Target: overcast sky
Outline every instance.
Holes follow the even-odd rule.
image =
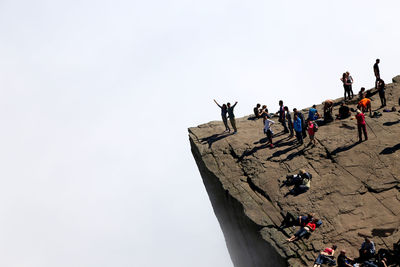
[[[343,71],[350,71],[355,81],[354,90],[362,86],[369,88],[374,84],[372,66],[376,58],[380,58],[382,78],[387,82],[400,73],[399,0],[377,1],[368,0],[346,1],[241,1],[233,0],[209,1],[170,0],[130,1],[123,0],[51,1],[40,0],[34,1],[0,0],[0,265],[9,267],[168,266],[181,267],[232,266],[221,232],[191,153],[186,128],[220,118],[219,110],[211,99],[215,98],[222,103],[240,101],[235,111],[238,117],[249,114],[256,102],[267,104],[272,112],[278,109],[278,100],[282,98],[289,107],[303,108],[327,99],[343,96],[343,88],[339,79]]]

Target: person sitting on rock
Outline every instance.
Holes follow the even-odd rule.
[[[373,241],[368,238],[365,238],[364,242],[363,242],[359,251],[359,256],[360,254],[359,261],[366,261],[373,257],[375,254],[375,246]]]
[[[285,217],[281,224],[278,228],[281,230],[288,227],[294,226],[298,226],[305,227],[307,224],[308,223],[312,221],[312,219],[316,216],[312,213],[308,213],[305,215],[296,217],[289,212],[288,211]]]
[[[325,123],[332,122],[333,120],[332,111],[334,102],[332,102],[334,101],[329,99],[323,102],[324,108],[324,121]]]
[[[370,116],[372,116],[371,101],[371,100],[367,98],[362,98],[364,99],[360,100],[357,106],[357,108],[362,110],[363,113],[368,112],[369,110]]]
[[[337,264],[333,258],[335,251],[337,247],[336,245],[332,245],[332,247],[325,248],[323,251],[321,251],[314,263],[313,267],[319,267],[323,264],[327,263],[329,266],[333,266]]]
[[[257,104],[256,107],[255,106],[253,110],[255,117],[256,118],[260,118],[260,109],[261,105],[259,104]]]
[[[339,114],[337,115],[337,119],[341,119],[339,120],[345,119],[351,116],[351,113],[349,107],[344,103],[346,102],[342,102],[340,107],[339,110]]]
[[[338,267],[353,267],[354,261],[354,259],[352,259],[346,256],[346,252],[345,250],[341,250],[339,255],[337,259],[337,261]]]
[[[292,242],[300,239],[306,235],[311,233],[312,232],[316,229],[316,225],[319,220],[316,218],[312,218],[314,219],[310,222],[306,224],[307,225],[303,227],[299,230],[286,241],[291,242]]]
[[[288,175],[286,178],[286,182],[285,180],[281,186],[281,187],[285,185],[288,186],[294,185],[293,189],[290,190],[285,196],[285,197],[291,194],[296,196],[309,190],[310,188],[310,184],[312,177],[312,175],[304,170],[300,170],[298,175]]]

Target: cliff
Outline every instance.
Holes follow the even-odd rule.
[[[398,161],[400,157],[400,112],[384,112],[378,109],[383,115],[378,118],[366,117],[369,140],[357,144],[358,138],[356,120],[351,118],[340,120],[321,126],[316,134],[317,146],[295,146],[295,138],[289,139],[287,134],[283,134],[279,122],[274,125],[274,138],[275,148],[271,149],[266,145],[267,139],[263,132],[262,120],[252,120],[248,117],[236,119],[238,127],[238,134],[224,134],[223,122],[215,121],[188,129],[191,148],[216,215],[220,224],[233,262],[235,267],[280,266],[311,266],[319,251],[332,244],[337,244],[339,249],[346,249],[347,255],[356,257],[364,237],[371,237],[377,248],[393,249],[393,244],[400,239],[400,165]],[[287,211],[297,215],[313,212],[323,221],[323,225],[316,230],[309,238],[291,243],[285,240],[299,228],[287,228],[283,231],[277,229]],[[289,189],[285,187],[280,187],[281,181],[289,174],[297,173],[301,168],[313,174],[310,191],[296,196],[285,196]],[[389,108],[397,106],[400,95],[400,76],[396,76],[386,87],[386,96]],[[373,111],[380,107],[379,95],[371,96]],[[335,105],[333,114],[337,114],[339,106]],[[322,106],[316,107],[322,114]],[[355,107],[355,103],[348,106]],[[306,137],[305,144],[309,143]]]

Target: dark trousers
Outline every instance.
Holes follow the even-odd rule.
[[[379,91],[379,96],[381,101],[381,105],[384,106],[386,106],[386,102],[385,93],[384,91]]]
[[[226,117],[222,117],[223,122],[225,127],[227,131],[230,131],[230,129],[228,125],[227,118]]]
[[[365,139],[365,140],[369,140],[368,139],[366,128],[366,124],[358,124],[358,131],[359,137],[359,141],[362,141],[362,131],[363,131]]]
[[[286,120],[281,120],[281,123],[284,128],[284,132],[286,133],[290,132],[289,131],[286,124]]]
[[[270,143],[272,144],[272,133],[270,129],[269,128],[266,132],[267,137]]]
[[[234,129],[234,132],[237,132],[236,124],[234,116],[233,118],[229,118],[231,124],[233,129]]]
[[[301,131],[296,131],[296,137],[299,143],[302,144],[303,144],[303,135]]]
[[[350,94],[351,92],[349,88],[347,87],[345,87],[344,96],[344,100],[346,100],[346,93],[348,97],[349,100],[350,98]]]

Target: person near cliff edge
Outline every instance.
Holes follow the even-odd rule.
[[[376,61],[374,65],[373,66],[374,74],[376,78],[375,85],[376,90],[378,87],[378,82],[380,78],[380,71],[379,66],[378,64],[380,63],[380,59],[376,59]]]
[[[234,105],[232,107],[231,105],[228,101],[227,106],[227,110],[229,118],[231,124],[233,129],[234,129],[234,134],[237,133],[236,122],[235,123],[234,109],[238,102],[236,101]]]
[[[280,107],[277,113],[279,116],[279,121],[282,125],[284,129],[284,133],[289,133],[289,131],[286,124],[285,112],[283,104],[283,101],[281,100],[279,100],[279,105]]]
[[[362,140],[362,131],[363,131],[365,139],[366,140],[368,140],[368,137],[366,127],[365,116],[358,108],[356,112],[357,114],[356,116],[358,129],[359,141],[361,144]]]
[[[227,106],[228,105],[224,104],[222,106],[218,104],[216,100],[214,98],[214,102],[218,105],[217,106],[221,108],[221,114],[222,120],[226,129],[225,130],[224,132],[230,132],[230,129],[228,125],[227,118]]]
[[[337,247],[336,245],[332,245],[332,247],[325,248],[323,251],[321,251],[314,263],[314,266],[312,267],[319,267],[323,264],[327,263],[329,266],[333,266],[336,265],[336,261],[333,258],[335,251]]]
[[[317,217],[316,219],[315,217],[311,222],[307,223],[306,226],[303,227],[299,230],[293,235],[288,239],[287,240],[288,242],[292,242],[300,239],[306,235],[312,232],[316,229],[316,225],[318,221]]]
[[[288,227],[295,226],[305,227],[307,224],[308,223],[312,221],[312,219],[316,216],[312,213],[308,213],[305,215],[296,217],[289,212],[287,212],[286,217],[285,215],[284,219],[281,224],[278,228],[279,230],[283,230],[283,229]]]

